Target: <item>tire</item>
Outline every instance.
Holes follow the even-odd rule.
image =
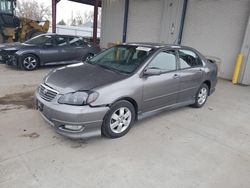
[[[197,108],[201,108],[206,103],[209,93],[209,86],[208,88],[207,84],[203,83],[200,87],[195,97],[195,102],[193,106],[193,107]]]
[[[121,100],[123,101],[119,101],[113,104],[108,112],[105,117],[103,122],[102,129],[102,135],[103,135],[109,138],[117,138],[125,135],[129,131],[135,120],[135,109],[133,105],[129,102],[125,100]],[[123,115],[119,114],[122,113]]]
[[[24,55],[21,60],[21,68],[27,71],[32,71],[38,68],[39,66],[39,60],[35,55],[31,54],[26,54],[28,55]]]
[[[89,54],[86,55],[83,59],[83,61],[86,61],[92,58],[93,56],[94,58],[94,54],[89,53]]]

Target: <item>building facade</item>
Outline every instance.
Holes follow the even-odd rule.
[[[250,0],[127,0],[103,0],[102,7],[101,47],[107,47],[107,43],[124,42],[124,34],[127,42],[156,42],[172,44],[177,44],[179,41],[183,45],[194,47],[205,55],[214,56],[221,59],[221,63],[219,76],[230,80],[232,77],[237,56],[241,52],[243,52],[244,58],[239,79],[239,82],[250,86],[250,60],[249,56],[250,36],[247,35],[250,31],[249,21],[250,11]],[[128,10],[126,15],[126,5]]]

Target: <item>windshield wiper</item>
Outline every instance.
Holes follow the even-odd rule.
[[[130,73],[120,70],[107,66],[99,64],[95,64],[105,69],[113,71],[117,73],[123,73],[128,74]]]

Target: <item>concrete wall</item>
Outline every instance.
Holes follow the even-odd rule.
[[[125,1],[123,0],[103,0],[102,3],[102,15],[101,32],[101,36],[100,45],[102,48],[106,48],[108,43],[111,42],[122,42],[123,30],[124,13]]]
[[[240,52],[245,30],[247,23],[250,10],[250,0],[189,0],[184,28],[183,39],[183,44],[191,46],[197,49],[203,53],[203,54],[208,55],[219,57],[222,61],[220,76],[224,78],[231,79],[237,55]]]

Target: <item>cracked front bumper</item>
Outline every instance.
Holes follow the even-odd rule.
[[[37,90],[35,94],[38,108],[44,119],[55,128],[56,132],[62,135],[67,137],[76,139],[96,135],[101,133],[101,128],[103,120],[105,115],[109,109],[109,107],[91,107],[87,105],[85,106],[78,106],[66,105],[57,103],[57,97],[51,101],[47,101],[41,98]],[[66,128],[67,126],[74,127],[72,126],[79,127],[83,127],[78,130],[74,128],[74,130]]]

